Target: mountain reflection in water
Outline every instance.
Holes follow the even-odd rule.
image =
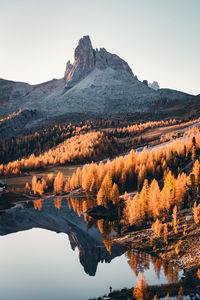
[[[87,210],[86,199],[73,199],[57,197],[53,198],[30,200],[21,204],[19,203],[13,208],[0,214],[0,235],[4,235],[8,234],[33,228],[41,228],[58,232],[62,232],[68,235],[71,246],[73,250],[77,247],[79,251],[79,256],[80,262],[84,268],[85,272],[91,276],[95,275],[97,268],[98,262],[109,262],[114,258],[123,254],[125,252],[119,244],[113,244],[111,254],[109,241],[107,239],[108,235],[113,229],[114,224],[106,224],[101,220],[98,221],[98,227],[95,223],[92,227],[90,217],[85,215],[81,215],[83,211]]]
[[[154,272],[154,284],[178,282],[179,276],[178,268],[170,264],[165,263],[158,258],[152,257],[148,254],[136,251],[130,246],[123,247],[115,242],[112,242],[113,238],[118,237],[120,234],[118,221],[96,220],[86,214],[87,209],[95,206],[95,201],[91,198],[88,199],[80,198],[51,197],[51,198],[30,200],[25,202],[18,203],[15,207],[1,212],[0,217],[0,236],[23,231],[34,228],[39,228],[53,231],[57,233],[64,233],[68,235],[71,247],[73,250],[77,249],[79,254],[79,260],[84,269],[85,273],[91,276],[95,276],[98,264],[103,262],[110,263],[114,258],[125,255],[126,261],[134,273],[133,276],[136,284],[136,277],[142,272],[151,273],[150,279]],[[129,285],[130,274],[126,284]],[[105,283],[108,287],[110,283]],[[120,274],[120,265],[119,266],[119,276]]]

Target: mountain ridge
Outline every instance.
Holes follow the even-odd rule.
[[[49,81],[35,85],[31,85],[27,83],[0,79],[0,119],[20,110],[37,110],[40,114],[42,119],[46,119],[66,113],[83,113],[108,114],[134,112],[146,112],[150,107],[163,100],[187,100],[193,98],[193,95],[178,91],[167,89],[161,89],[155,90],[149,87],[147,83],[139,81],[132,71],[127,62],[115,54],[111,54],[103,48],[97,49],[93,49],[89,36],[84,36],[79,42],[74,52],[74,62],[67,61],[64,77],[60,79],[53,79]]]

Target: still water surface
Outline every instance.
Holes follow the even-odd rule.
[[[102,240],[102,235],[105,233],[100,233],[98,226],[94,226],[88,230],[83,216],[78,216],[76,212],[68,206],[69,201],[63,200],[62,206],[55,208],[55,199],[47,199],[41,208],[35,210],[34,206],[25,203],[0,214],[0,265],[1,269],[0,276],[0,300],[47,300],[82,300],[102,296],[109,293],[110,286],[114,289],[130,288],[136,285],[137,279],[134,270],[138,276],[143,269],[146,278],[149,284],[157,284],[166,283],[170,280],[177,280],[179,274],[171,267],[171,272],[173,276],[170,277],[164,266],[157,261],[152,262],[151,258],[147,255],[142,255],[138,256],[131,250],[123,249],[118,245],[111,248],[111,255],[107,250]]]

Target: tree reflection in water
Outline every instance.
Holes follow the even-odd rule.
[[[60,210],[62,202],[62,198],[61,197],[58,197],[54,198],[54,205],[57,210]]]
[[[150,262],[153,264],[154,270],[156,274],[158,279],[160,278],[160,273],[162,268],[167,279],[169,284],[178,282],[179,280],[178,275],[179,267],[172,264],[150,255],[146,253],[137,251],[133,248],[130,247],[126,253],[127,259],[128,257],[128,262],[135,275],[138,277],[139,273],[141,273],[150,268]]]
[[[152,263],[156,274],[158,279],[160,278],[160,273],[162,269],[169,284],[178,282],[178,271],[179,271],[178,267],[172,264],[162,260],[156,257],[154,257],[144,252],[140,252],[136,250],[130,246],[125,246],[126,255],[128,259],[128,263],[136,276],[138,277],[138,275],[146,270],[150,269],[150,263]],[[84,218],[88,226],[88,231],[92,226],[97,226],[102,235],[103,242],[110,255],[112,250],[113,238],[120,235],[119,228],[119,220],[111,221],[100,219],[96,220],[85,213],[87,209],[92,208],[96,206],[96,200],[90,197],[86,199],[78,198],[72,198],[68,199],[68,203],[69,207],[72,207],[75,212],[77,212],[80,217],[84,213]]]
[[[87,215],[86,211],[90,208],[94,208],[96,205],[96,199],[90,196],[86,198],[72,198],[58,197],[54,197],[54,207],[58,210],[60,210],[62,205],[67,204],[68,207],[78,214],[79,217],[83,216],[85,221],[87,225],[87,230],[89,230],[93,227],[98,228],[101,234],[103,243],[110,256],[112,253],[113,238],[120,237],[120,220],[111,221],[103,219],[95,219],[88,215]],[[131,268],[134,272],[135,276],[138,277],[138,274],[150,269],[150,263],[152,263],[154,268],[155,273],[159,280],[161,270],[163,270],[169,284],[178,282],[178,266],[174,266],[174,265],[161,260],[146,253],[137,251],[133,247],[129,245],[125,245],[124,250],[125,254],[128,259],[128,263]],[[33,200],[35,210],[41,211],[43,205],[44,199]],[[48,199],[44,200],[48,202]]]
[[[41,211],[42,209],[43,203],[43,199],[41,198],[42,199],[33,200],[33,202],[35,210],[37,210]]]

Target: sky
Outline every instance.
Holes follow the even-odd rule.
[[[162,88],[166,87],[183,91],[193,94],[200,94],[200,10],[200,0],[75,0],[0,0],[0,78],[27,82],[33,84],[40,83],[55,78],[63,77],[67,60],[73,61],[74,50],[82,36],[89,35],[94,49],[104,47],[107,51],[117,54],[126,61],[140,80],[157,81]]]

